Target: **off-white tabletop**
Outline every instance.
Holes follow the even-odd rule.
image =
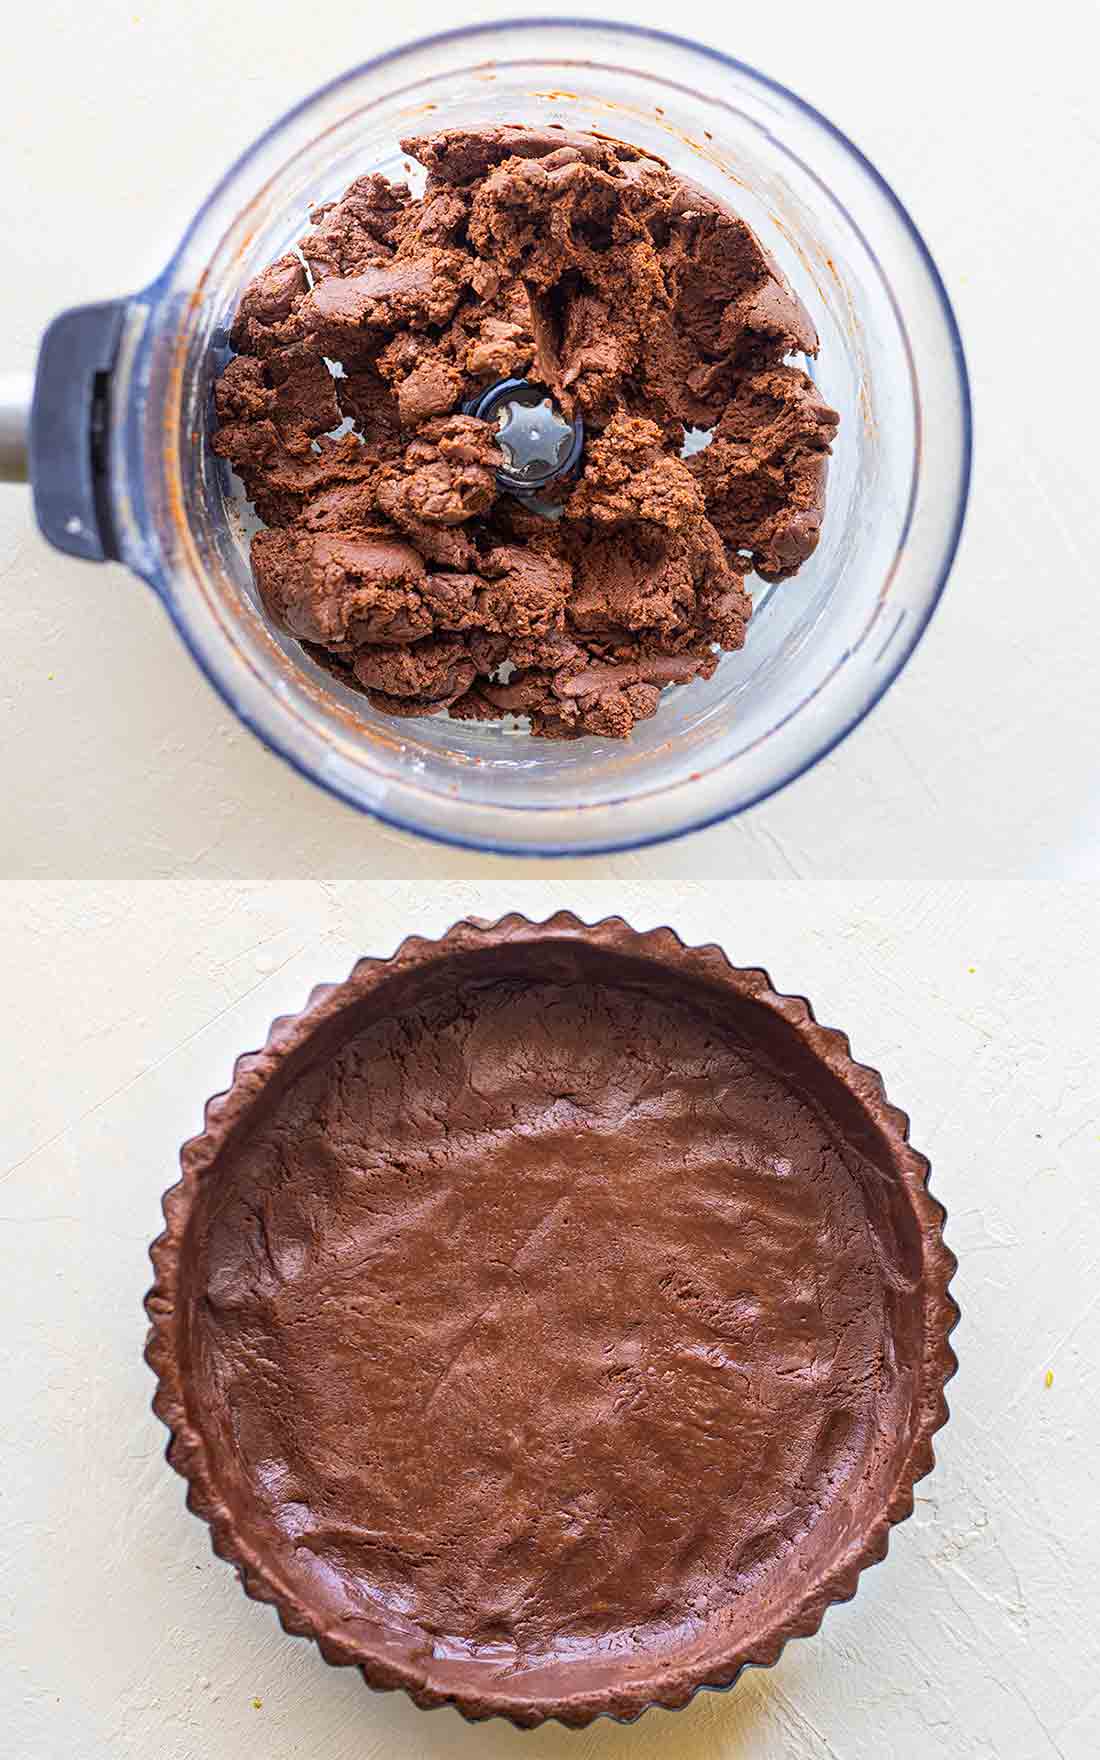
[[[787,80],[845,127],[898,186],[928,238],[957,302],[977,404],[977,480],[965,540],[948,593],[915,660],[869,721],[811,776],[737,823],[650,853],[542,868],[456,855],[378,829],[307,787],[234,725],[188,661],[147,590],[120,571],[66,562],[38,541],[23,491],[0,489],[3,778],[0,855],[0,1758],[18,1760],[657,1760],[1091,1760],[1100,1750],[1100,1117],[1096,1019],[1100,980],[1100,591],[1092,558],[1100,543],[1092,331],[1096,321],[1100,144],[1094,88],[1099,8],[1060,0],[1025,16],[974,4],[699,6],[684,15],[638,0],[628,16],[701,36]],[[467,912],[544,914],[562,905],[718,941],[850,1032],[856,1056],[879,1066],[932,1164],[959,1264],[959,1370],[935,1473],[852,1605],[729,1694],[623,1728],[521,1733],[371,1694],[243,1597],[165,1464],[141,1355],[147,1252],[178,1149],[244,1050],[317,982]],[[39,0],[5,30],[0,198],[7,267],[0,367],[27,365],[52,310],[140,285],[157,269],[222,166],[282,107],[346,64],[411,34],[524,7],[327,4]]]

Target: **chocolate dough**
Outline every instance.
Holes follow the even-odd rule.
[[[771,1064],[782,1034],[683,972],[643,975],[630,959],[553,950],[509,958],[506,946],[446,985],[412,979],[341,1036],[330,1028],[290,1079],[242,1081],[225,1147],[198,1189],[186,1249],[188,1414],[216,1465],[216,1509],[313,1624],[356,1646],[409,1649],[423,1678],[461,1664],[464,1707],[484,1715],[483,1691],[553,1697],[625,1672],[643,1679],[696,1651],[707,1629],[728,1655],[777,1623],[885,1506],[911,1443],[920,1359],[919,1238],[889,1175],[828,1118],[833,1075],[816,1065],[795,1084]]]
[[[402,143],[429,171],[423,198],[377,174],[358,179],[340,201],[313,211],[314,230],[245,290],[231,337],[237,352],[218,381],[216,449],[233,463],[267,528],[252,540],[253,576],[269,614],[332,671],[389,713],[483,719],[526,714],[535,734],[626,736],[637,719],[654,714],[663,687],[712,674],[720,651],[741,647],[750,610],[745,573],[776,581],[792,574],[816,547],[823,515],[827,457],[838,419],[787,355],[818,350],[810,318],[748,226],[714,198],[625,143],[582,134],[503,127],[449,132]],[[567,417],[581,412],[588,437],[577,480],[553,486],[561,517],[547,519],[497,489],[495,428],[459,413],[462,403],[508,375],[545,384]],[[711,433],[710,444],[685,461],[680,452],[688,429]]]

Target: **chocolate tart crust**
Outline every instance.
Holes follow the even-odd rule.
[[[914,1484],[934,1467],[932,1436],[946,1422],[955,1263],[905,1115],[887,1101],[879,1073],[853,1061],[845,1034],[818,1024],[805,998],[776,994],[764,970],[734,968],[718,946],[687,947],[669,927],[638,934],[617,916],[589,926],[565,911],[546,920],[460,921],[437,941],[409,937],[390,959],[362,958],[344,983],[315,988],[303,1012],[274,1021],[265,1046],[236,1060],[231,1088],[207,1102],[204,1130],[181,1149],[182,1178],[164,1197],[165,1230],[154,1244],[147,1350],[170,1463],[188,1482],[187,1501],[252,1598],[273,1604],[287,1633],[314,1638],[328,1663],[358,1666],[369,1686],[529,1728],[553,1717],[572,1727],[686,1704],[700,1687],[729,1688],[746,1665],[773,1665],[788,1639],[815,1633],[828,1606],[853,1596],[861,1570],[886,1556],[890,1526],[912,1513]]]

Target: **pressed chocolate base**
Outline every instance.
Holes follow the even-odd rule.
[[[808,1055],[786,1023],[708,977],[639,961],[628,930],[624,952],[584,943],[497,945],[396,978],[305,1045],[274,1080],[227,1096],[232,1129],[193,1199],[181,1272],[187,1343],[187,1419],[203,1437],[216,1490],[236,1532],[317,1628],[353,1648],[405,1649],[426,1690],[484,1716],[502,1691],[521,1722],[604,1692],[613,1710],[656,1673],[698,1670],[715,1651],[734,1656],[782,1624],[891,1506],[925,1406],[923,1239],[884,1139],[829,1065]]]

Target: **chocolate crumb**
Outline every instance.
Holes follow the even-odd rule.
[[[789,578],[816,549],[823,519],[828,457],[839,419],[791,356],[817,353],[813,322],[749,226],[710,195],[625,143],[582,133],[508,126],[446,131],[401,142],[429,173],[422,198],[377,174],[357,178],[341,199],[312,210],[313,230],[245,290],[231,335],[236,352],[216,385],[216,449],[233,464],[266,528],[252,540],[252,573],[269,616],[342,680],[391,715],[526,716],[535,735],[623,737],[658,708],[664,690],[713,674],[719,654],[742,646],[751,607],[743,582],[751,568],[769,582]],[[567,420],[581,415],[588,439],[576,480],[552,485],[555,518],[544,518],[503,491],[495,427],[461,413],[464,404],[507,377],[526,377],[546,389]],[[704,431],[710,443],[683,459],[688,430]]]

